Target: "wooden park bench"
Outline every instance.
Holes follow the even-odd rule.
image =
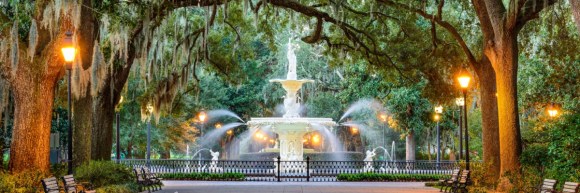
[[[579,193],[579,190],[580,184],[575,182],[565,182],[562,192],[563,193]]]
[[[144,176],[144,172],[143,174],[142,168],[136,168],[132,170],[134,171],[136,178],[136,182],[139,186],[139,191],[143,191],[145,187],[150,193],[150,188],[151,184],[149,180],[147,180]]]
[[[457,192],[459,191],[464,192],[462,191],[468,192],[467,190],[467,186],[471,184],[470,178],[469,177],[470,171],[468,170],[464,170],[461,172],[461,176],[460,176],[457,184],[455,185],[454,190],[453,192]]]
[[[86,191],[83,185],[77,183],[73,175],[67,175],[62,177],[61,178],[61,179],[63,182],[65,193],[79,193],[84,192]]]
[[[544,179],[544,180],[541,186],[540,187],[540,193],[552,193],[556,192],[555,189],[556,183],[557,185],[557,180],[551,179]]]
[[[153,174],[148,167],[143,167],[142,169],[145,180],[149,181],[149,184],[153,186],[154,188],[158,188],[158,190],[161,190],[162,185],[163,185],[161,181],[163,179],[158,177],[157,176],[154,172]]]
[[[56,178],[54,177],[49,177],[51,178],[42,179],[41,182],[43,186],[44,192],[47,193],[59,193],[60,191],[59,187],[58,186],[58,182]]]
[[[440,193],[442,191],[447,192],[452,186],[453,188],[453,184],[457,183],[457,178],[459,175],[460,171],[459,169],[455,169],[452,171],[452,175],[448,178],[442,179],[439,180],[440,189]]]

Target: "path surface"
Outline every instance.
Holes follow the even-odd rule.
[[[439,192],[438,189],[427,187],[421,182],[247,182],[193,181],[163,181],[164,185],[163,190],[155,192],[162,193],[434,193]]]

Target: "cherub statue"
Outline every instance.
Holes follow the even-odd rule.
[[[218,161],[220,153],[218,152],[220,151],[215,151],[215,152],[210,149],[209,151],[210,151],[212,157],[212,161]]]
[[[362,161],[373,161],[373,158],[376,154],[374,149],[373,151],[367,150],[366,152],[366,156],[364,160]]]

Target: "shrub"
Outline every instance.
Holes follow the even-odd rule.
[[[38,171],[25,171],[17,174],[12,175],[4,172],[0,172],[0,193],[16,192],[20,193],[21,192],[38,192],[42,190],[41,179],[45,178],[49,175]]]
[[[92,188],[99,188],[112,185],[120,185],[129,183],[134,181],[134,176],[131,169],[129,167],[109,161],[89,161],[91,162],[82,165],[76,168],[75,177],[77,181],[84,182],[89,182],[92,186]]]
[[[13,192],[38,192],[42,190],[41,180],[50,176],[46,173],[44,173],[37,171],[26,171],[17,174],[13,174],[12,176],[16,189],[17,190]]]
[[[3,172],[0,172],[0,193],[7,193],[14,192],[16,187],[15,186],[14,182],[11,175],[8,174]]]
[[[96,193],[112,193],[110,192],[119,193],[133,193],[138,192],[138,185],[134,183],[127,183],[129,184],[117,185],[110,185],[102,187],[96,189]]]
[[[360,173],[356,174],[340,174],[336,177],[338,181],[432,181],[441,179],[447,176],[442,174],[389,174],[367,173]]]
[[[491,190],[495,188],[497,184],[497,179],[495,179],[491,176],[491,172],[488,172],[487,168],[489,168],[489,164],[478,162],[473,162],[475,163],[470,163],[470,179],[472,183],[473,184],[467,187],[470,193],[471,192],[486,192],[487,190]],[[461,165],[462,169],[465,169],[465,162],[461,162]]]
[[[168,179],[175,180],[229,180],[234,181],[243,180],[245,177],[245,175],[241,173],[219,173],[215,174],[205,173],[168,173],[164,174],[159,174],[160,178],[162,178],[168,180]]]

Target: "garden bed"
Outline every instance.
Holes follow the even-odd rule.
[[[381,181],[404,182],[414,182],[433,181],[437,181],[440,179],[444,178],[449,175],[437,174],[388,174],[366,173],[360,173],[358,174],[339,174],[337,177],[337,181]]]
[[[162,178],[165,180],[191,180],[212,181],[240,181],[244,180],[245,176],[244,174],[240,173],[221,173],[217,174],[207,173],[166,173],[164,174],[158,174],[160,178]]]

